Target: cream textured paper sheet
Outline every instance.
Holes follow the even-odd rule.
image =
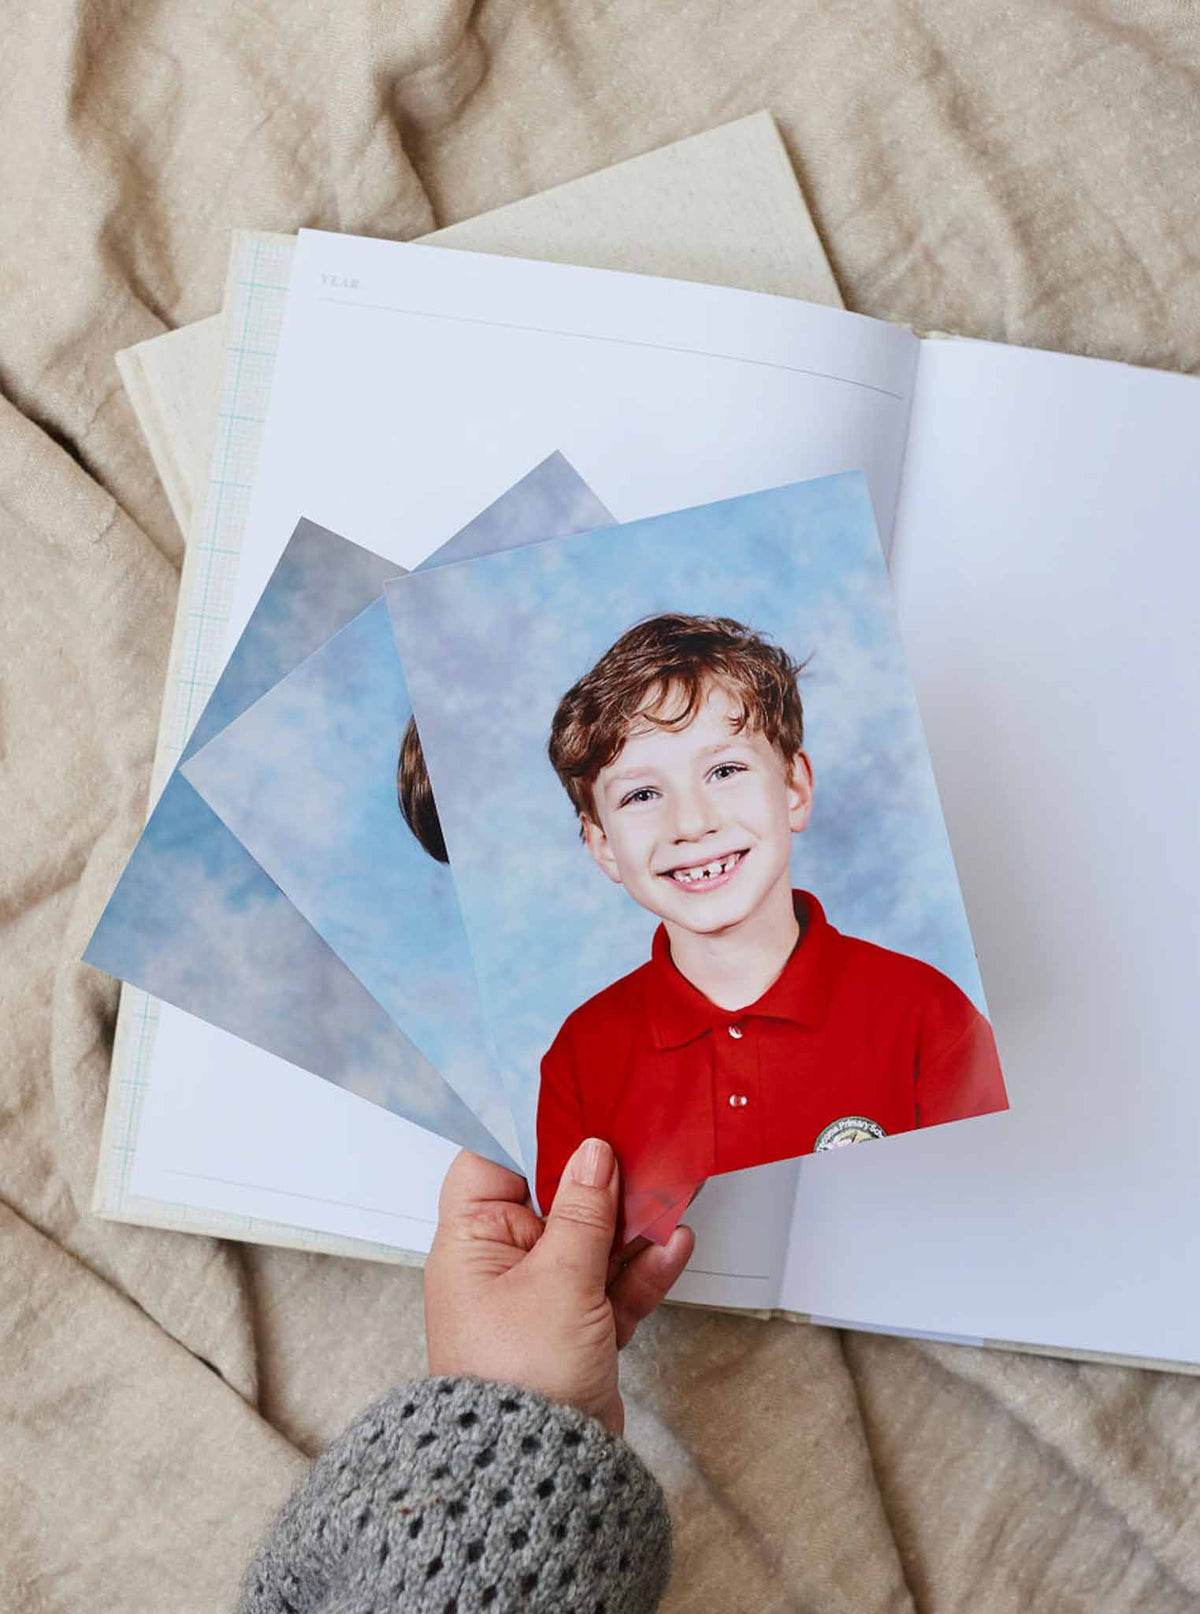
[[[772,118],[765,111],[675,143],[422,238],[430,243],[685,279],[793,296],[833,306],[843,306],[841,294]],[[223,355],[224,311],[116,353],[118,369],[182,535],[195,537],[193,524],[207,481]],[[284,241],[261,232],[263,247]]]

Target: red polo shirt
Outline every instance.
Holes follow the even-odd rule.
[[[714,1175],[872,1137],[1006,1109],[1007,1100],[990,1025],[955,984],[926,963],[837,932],[812,894],[795,892],[801,938],[778,979],[755,1003],[734,1013],[715,1006],[675,969],[664,926],[655,933],[651,960],[572,1011],[542,1062],[539,1094],[537,1188],[543,1211],[551,1202],[565,1163],[583,1137],[597,1135],[612,1142],[622,1166],[628,1232],[634,1233],[631,1200],[658,1213],[692,1185]]]

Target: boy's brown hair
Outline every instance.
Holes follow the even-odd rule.
[[[600,771],[616,758],[636,721],[642,720],[666,729],[683,729],[692,721],[715,682],[742,704],[735,730],[761,732],[789,763],[803,747],[803,708],[797,680],[803,666],[748,626],[729,618],[665,613],[642,621],[623,634],[561,699],[553,719],[548,747],[550,761],[580,817],[596,821],[593,788]],[[671,700],[670,716],[662,713]]]
[[[402,736],[397,767],[397,796],[401,811],[409,828],[429,855],[441,863],[448,864],[449,858],[435,803],[421,743],[414,718],[410,718]]]

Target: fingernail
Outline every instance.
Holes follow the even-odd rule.
[[[611,1182],[616,1163],[614,1152],[608,1143],[599,1139],[591,1138],[582,1143],[572,1157],[569,1167],[569,1175],[574,1182],[586,1186],[602,1188],[607,1187]]]

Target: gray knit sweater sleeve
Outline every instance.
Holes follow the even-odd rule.
[[[628,1445],[576,1410],[555,1404],[531,1392],[469,1378],[430,1378],[397,1389],[357,1418],[320,1458],[280,1514],[244,1579],[239,1614],[537,1614],[570,1610],[582,1614],[649,1614],[659,1603],[670,1567],[670,1524],[661,1490]]]

